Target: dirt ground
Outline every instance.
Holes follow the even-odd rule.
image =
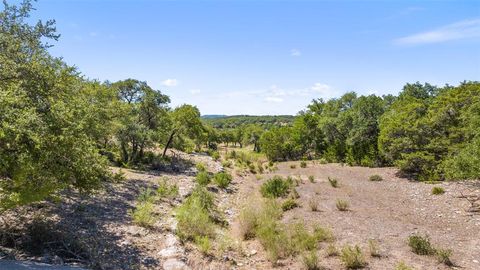
[[[332,229],[337,247],[347,244],[358,244],[368,255],[368,240],[373,239],[378,242],[382,256],[378,258],[367,256],[368,265],[366,269],[394,269],[400,260],[417,269],[448,269],[433,257],[416,255],[411,252],[406,242],[409,235],[416,233],[428,235],[435,246],[453,250],[452,261],[457,269],[480,269],[480,214],[467,211],[470,205],[466,199],[460,198],[462,194],[480,195],[480,185],[478,181],[435,184],[443,187],[446,192],[442,195],[430,195],[433,185],[410,181],[396,176],[397,169],[391,168],[370,168],[342,166],[338,164],[320,164],[309,161],[306,168],[300,168],[299,162],[289,162],[277,163],[278,171],[261,175],[233,173],[235,179],[227,190],[213,189],[218,206],[231,226],[220,231],[223,241],[228,241],[231,248],[208,256],[202,255],[191,243],[181,244],[174,234],[176,225],[173,209],[187,196],[194,186],[195,169],[192,167],[181,172],[171,173],[148,172],[124,170],[127,179],[120,183],[111,184],[106,190],[91,197],[73,197],[68,201],[59,205],[50,203],[38,208],[55,216],[54,220],[85,239],[95,239],[95,249],[91,255],[99,262],[95,267],[101,269],[267,269],[273,268],[260,244],[255,240],[239,241],[237,216],[242,205],[253,202],[260,197],[259,186],[273,175],[302,177],[303,182],[296,188],[300,196],[298,200],[301,207],[285,212],[282,221],[303,221],[308,225],[318,224]],[[157,223],[150,230],[132,224],[128,211],[134,207],[136,197],[143,188],[156,186],[161,178],[179,186],[180,194],[179,199],[160,201],[156,206]],[[320,265],[328,269],[345,269],[338,257],[327,257],[324,244],[318,251]],[[48,254],[34,258],[18,253],[13,254],[5,248],[0,248],[0,259],[26,259],[52,263],[52,256]],[[209,171],[217,172],[223,169],[220,164],[206,155],[183,155],[193,163],[202,162],[207,165]],[[274,269],[302,269],[301,257],[281,260]],[[335,204],[338,198],[349,202],[350,210],[345,212],[337,211]],[[319,211],[313,213],[307,204],[314,196],[319,203]],[[328,176],[339,179],[339,188],[333,188],[327,181]],[[384,181],[372,182],[367,179],[374,174],[382,175]],[[316,181],[312,184],[307,178],[312,174]],[[291,169],[290,164],[296,164],[296,168]]]

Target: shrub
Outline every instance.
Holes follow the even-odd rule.
[[[295,164],[291,164],[290,167],[291,169],[295,169],[296,167],[296,165]]]
[[[347,245],[342,248],[341,253],[341,259],[342,261],[345,265],[347,269],[357,269],[364,268],[367,264],[363,254],[359,246],[357,244],[353,247]]]
[[[311,176],[308,176],[308,178],[311,183],[315,183],[315,177],[313,175],[309,175]]]
[[[311,250],[313,251],[306,252],[302,257],[302,261],[305,268],[305,269],[310,270],[320,270],[319,261],[317,254],[315,250]]]
[[[226,188],[231,183],[232,179],[232,175],[228,173],[224,172],[216,173],[213,180],[218,187],[222,188]]]
[[[287,195],[289,191],[291,185],[281,177],[279,176],[274,176],[274,177],[268,180],[263,184],[262,185],[260,190],[262,195],[265,197],[270,198],[274,198],[283,197]]]
[[[415,270],[411,267],[410,267],[407,265],[402,261],[400,262],[399,262],[395,268],[395,270]]]
[[[210,183],[211,179],[209,173],[205,171],[199,171],[196,176],[196,181],[199,185],[204,186],[208,185]]]
[[[112,177],[112,181],[115,183],[119,183],[125,181],[126,179],[125,173],[124,173],[122,169],[121,168],[118,172],[114,173],[113,173]]]
[[[150,201],[144,201],[140,203],[139,203],[134,210],[130,211],[130,214],[133,220],[133,223],[139,226],[148,228],[153,226],[156,220],[155,216],[154,215],[154,204]]]
[[[194,240],[195,243],[199,249],[202,254],[206,255],[210,252],[211,246],[210,238],[206,236],[196,236]]]
[[[368,242],[369,250],[370,255],[373,257],[381,257],[380,248],[379,250],[378,242],[372,239],[371,238]]]
[[[341,199],[337,199],[336,204],[337,209],[340,211],[348,211],[349,207],[349,203],[346,201]]]
[[[148,188],[141,190],[137,198],[137,201],[141,203],[150,202],[154,202],[155,200],[155,191],[149,187]]]
[[[322,158],[318,160],[319,164],[326,164],[329,162],[324,158]]]
[[[331,186],[335,188],[339,187],[338,186],[338,180],[335,178],[328,177],[328,180]]]
[[[213,197],[203,186],[197,186],[189,197],[176,210],[176,216],[178,223],[176,232],[180,239],[185,240],[193,240],[199,236],[214,236],[214,225],[212,216],[215,211]]]
[[[249,164],[248,166],[250,173],[254,174],[258,173],[256,171],[256,169],[254,164]]]
[[[222,161],[222,166],[226,168],[231,168],[232,166],[232,162],[229,160],[226,160]]]
[[[302,168],[306,168],[307,166],[307,162],[303,161],[301,161],[300,166]]]
[[[295,199],[301,198],[300,197],[300,196],[296,189],[294,188],[292,188],[290,194],[290,198]]]
[[[313,232],[317,241],[322,242],[331,242],[335,240],[332,230],[316,225]]]
[[[438,261],[448,266],[453,266],[453,264],[450,258],[450,257],[452,254],[452,250],[446,249],[437,249],[436,252],[436,256]]]
[[[211,153],[211,157],[216,161],[218,161],[220,159],[220,155],[218,151],[214,151]]]
[[[179,189],[177,185],[176,184],[172,185],[168,185],[167,181],[165,179],[159,183],[159,187],[157,189],[157,196],[160,198],[166,197],[169,198],[175,198],[179,193]]]
[[[383,180],[382,176],[378,175],[371,175],[369,178],[370,181],[383,181]]]
[[[442,187],[436,186],[434,188],[433,186],[431,193],[434,195],[440,195],[445,193],[445,191]]]
[[[430,242],[430,240],[428,236],[422,236],[415,234],[408,237],[408,244],[411,249],[413,253],[420,255],[433,255],[435,254],[435,250],[432,246]]]
[[[310,199],[308,203],[311,210],[311,211],[315,212],[318,211],[318,200],[314,197]]]
[[[283,202],[281,207],[283,211],[287,211],[292,209],[298,207],[298,203],[293,199],[291,198],[289,198]]]
[[[206,167],[204,163],[200,162],[196,164],[196,168],[198,172],[202,172],[206,171]]]
[[[332,243],[327,246],[326,251],[327,256],[331,257],[336,256],[340,255],[339,254],[339,252],[335,245]]]

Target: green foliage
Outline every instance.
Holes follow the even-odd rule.
[[[299,206],[297,202],[293,199],[292,198],[288,198],[282,203],[281,207],[283,211],[287,211],[295,208]]]
[[[228,187],[228,186],[232,180],[232,175],[226,172],[221,172],[216,174],[215,173],[213,180],[216,185],[221,188],[225,188]]]
[[[445,191],[442,187],[436,186],[434,188],[433,186],[431,193],[434,195],[440,195],[445,193]]]
[[[302,168],[306,168],[307,167],[307,163],[305,161],[301,161],[300,166]]]
[[[177,185],[176,184],[170,185],[168,184],[166,179],[162,179],[159,183],[159,185],[156,192],[158,198],[167,198],[171,199],[176,197],[179,193],[179,189]]]
[[[195,236],[194,241],[197,246],[202,254],[209,254],[210,251],[212,247],[212,245],[209,237],[205,236]]]
[[[438,262],[442,263],[448,266],[453,266],[453,263],[450,258],[452,254],[452,250],[446,249],[437,249],[436,251],[436,255]]]
[[[309,251],[305,253],[302,257],[302,261],[305,268],[305,269],[310,270],[320,270],[321,268],[319,265],[319,259],[317,254],[315,250],[311,251]]]
[[[338,179],[334,178],[328,177],[328,180],[331,186],[335,188],[337,188],[339,184],[338,183]]]
[[[295,117],[290,115],[268,116],[259,116],[239,115],[234,116],[215,116],[211,117],[207,116],[202,116],[202,120],[210,124],[215,128],[224,129],[228,129],[240,127],[246,125],[259,125],[264,128],[275,126],[281,126],[292,123]]]
[[[349,203],[346,201],[341,199],[337,199],[336,202],[336,206],[339,211],[348,211],[349,209]]]
[[[371,175],[369,178],[370,181],[383,181],[383,180],[382,176],[378,175]]]
[[[326,251],[327,256],[331,257],[338,256],[339,254],[339,252],[335,245],[332,243],[331,243],[327,246]]]
[[[129,211],[134,223],[139,226],[146,227],[148,228],[153,226],[155,224],[156,220],[155,216],[154,215],[154,206],[153,202],[149,200],[141,201],[139,199],[139,203],[133,211]]]
[[[313,175],[309,175],[311,176],[308,176],[308,178],[311,183],[315,183],[315,177]]]
[[[204,163],[200,162],[195,165],[198,172],[206,172],[206,167]]]
[[[291,183],[284,179],[280,176],[274,176],[274,177],[268,180],[263,184],[262,185],[260,190],[263,197],[270,198],[274,198],[283,197],[287,195],[291,187]]]
[[[231,168],[232,166],[232,162],[229,160],[226,160],[222,161],[222,166],[226,168]]]
[[[148,188],[141,191],[140,192],[137,198],[137,201],[141,203],[148,202],[154,202],[155,200],[155,195],[156,195],[154,190],[150,188]]]
[[[214,151],[211,153],[211,157],[216,161],[218,161],[220,159],[220,155],[218,151]]]
[[[404,262],[402,261],[400,262],[396,265],[395,270],[415,270],[411,267],[409,266]]]
[[[208,172],[204,171],[199,171],[196,176],[196,182],[200,185],[205,186],[209,184],[211,180],[211,178]]]
[[[428,236],[423,236],[416,234],[414,235],[409,236],[408,240],[408,244],[411,249],[415,254],[422,255],[433,255],[435,254],[435,250],[433,246],[431,245],[430,240]]]
[[[367,263],[363,254],[359,246],[355,245],[354,247],[347,245],[342,248],[341,253],[341,259],[342,261],[345,265],[347,269],[358,269],[366,267]]]

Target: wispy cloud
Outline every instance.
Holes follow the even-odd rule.
[[[297,49],[291,49],[290,54],[292,55],[290,56],[297,57],[301,56],[301,51]]]
[[[268,102],[279,103],[283,102],[283,98],[277,97],[266,97],[264,100]]]
[[[192,89],[188,91],[193,95],[196,95],[200,93],[202,91],[199,89]]]
[[[165,86],[172,87],[177,86],[178,84],[178,83],[177,79],[167,79],[161,82],[161,84]]]
[[[430,31],[415,34],[396,39],[393,43],[400,45],[412,45],[423,44],[438,43],[456,40],[480,37],[480,19],[473,19],[469,20],[466,20],[447,25]]]

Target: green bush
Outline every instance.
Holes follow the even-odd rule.
[[[205,255],[209,254],[210,251],[212,246],[211,243],[210,238],[207,236],[196,236],[194,240],[195,243],[199,249],[201,253]]]
[[[149,187],[148,188],[141,190],[137,198],[137,201],[141,203],[150,202],[154,202],[156,198],[156,195],[154,190]]]
[[[436,186],[434,187],[433,187],[431,192],[433,196],[434,195],[440,195],[445,193],[445,191],[442,187]]]
[[[232,175],[228,173],[224,172],[220,172],[220,173],[215,174],[213,180],[216,185],[221,188],[226,188],[231,183],[232,179]]]
[[[453,264],[450,258],[452,254],[452,250],[444,249],[437,249],[436,251],[436,255],[438,262],[442,263],[448,266],[453,266]]]
[[[179,189],[177,185],[176,184],[170,185],[168,184],[166,179],[163,179],[159,184],[158,188],[157,189],[157,196],[160,198],[166,197],[171,199],[176,197],[179,193]]]
[[[409,236],[408,240],[408,244],[411,249],[415,254],[422,255],[433,255],[435,254],[435,250],[431,244],[428,236],[423,236],[416,234]]]
[[[335,178],[328,177],[328,180],[331,186],[335,188],[339,187],[338,186],[338,180]]]
[[[315,177],[313,175],[309,175],[311,176],[308,176],[308,178],[311,183],[315,183]]]
[[[205,186],[209,184],[211,180],[209,173],[205,171],[199,171],[196,176],[196,182],[200,185]]]
[[[395,162],[395,165],[399,167],[400,171],[404,174],[417,180],[423,181],[434,180],[438,180],[438,176],[436,171],[436,167],[438,163],[435,158],[432,154],[426,152],[420,151],[421,152],[406,153],[402,154],[400,159]]]
[[[341,253],[341,259],[342,261],[345,265],[347,269],[357,269],[364,268],[367,264],[367,263],[361,250],[359,246],[355,245],[354,247],[347,245],[342,248]]]
[[[307,162],[305,161],[301,161],[300,166],[302,168],[306,168],[307,166]]]
[[[337,199],[336,204],[337,209],[340,211],[348,211],[349,207],[349,203],[346,201],[341,199]]]
[[[275,198],[282,197],[286,196],[289,192],[291,185],[291,184],[279,176],[274,176],[274,177],[268,180],[263,184],[262,185],[260,190],[263,197],[270,198]]]
[[[214,151],[211,153],[211,157],[216,161],[218,161],[220,159],[220,155],[218,151]]]
[[[222,161],[222,166],[226,168],[231,168],[232,166],[232,162],[229,160],[226,160]]]
[[[378,175],[373,175],[369,177],[369,180],[372,181],[381,181],[383,180],[382,176]]]
[[[287,211],[292,209],[298,207],[298,203],[293,199],[291,198],[289,198],[283,202],[281,207],[283,211]]]
[[[198,172],[204,172],[206,171],[206,167],[204,163],[200,162],[196,164],[196,168]]]
[[[322,158],[318,160],[319,164],[327,164],[328,162],[326,159]]]
[[[133,223],[139,226],[148,228],[153,226],[155,224],[156,220],[155,216],[154,215],[154,204],[150,201],[146,201],[140,202],[135,208],[134,210],[130,211],[130,214],[133,220]]]

